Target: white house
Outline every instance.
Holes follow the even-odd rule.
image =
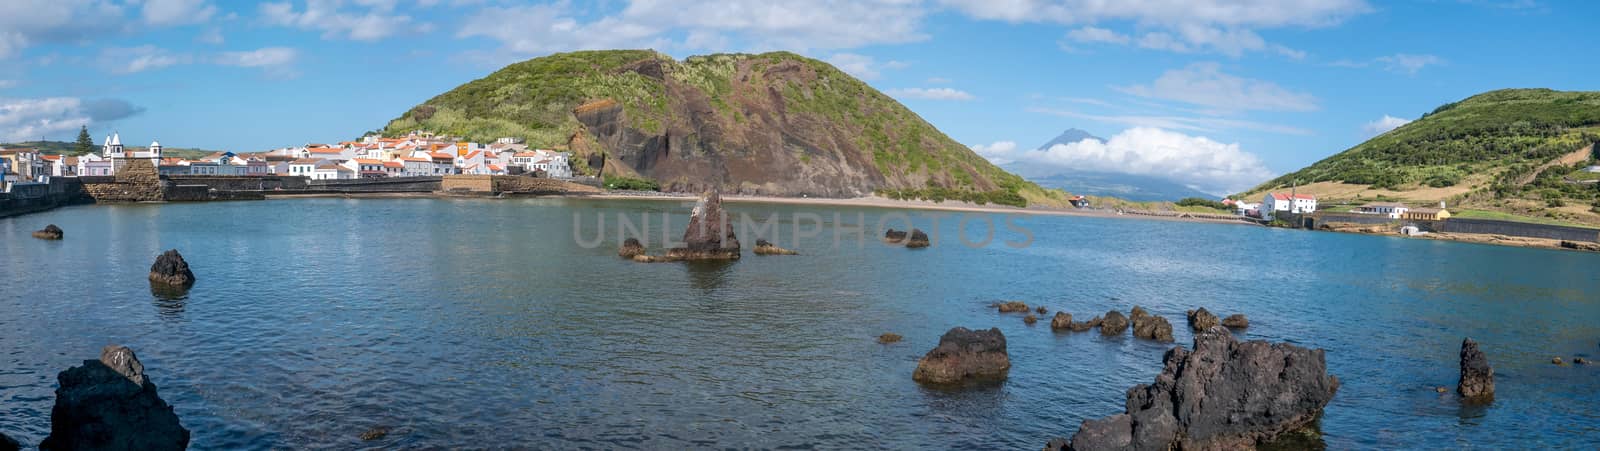
[[[288,166],[288,176],[314,177],[315,168],[323,160],[308,158],[302,158],[291,161]]]
[[[1233,204],[1238,214],[1242,216],[1251,211],[1258,211],[1261,207],[1261,203],[1250,203],[1242,201],[1237,201]]]
[[[424,176],[433,175],[434,167],[432,160],[427,158],[403,157],[399,159],[404,165],[403,175],[409,177]]]
[[[372,159],[357,158],[345,161],[340,165],[353,171],[356,176],[360,178],[379,178],[388,177],[389,175],[384,168],[384,162]]]
[[[1600,173],[1600,165],[1592,165],[1587,167],[1583,170],[1586,172],[1595,173]]]
[[[355,179],[355,171],[331,161],[324,160],[318,164],[312,174],[312,180],[332,180]]]
[[[1315,212],[1317,207],[1317,201],[1315,196],[1304,194],[1267,193],[1264,197],[1260,210],[1264,219],[1273,219],[1273,215],[1277,212],[1288,212],[1296,214],[1303,214]]]
[[[1362,214],[1383,215],[1393,219],[1398,219],[1405,215],[1411,208],[1403,204],[1391,202],[1374,202],[1363,205],[1358,208],[1357,212]]]

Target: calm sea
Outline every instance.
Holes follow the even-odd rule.
[[[407,447],[658,448],[1039,448],[1051,437],[1072,435],[1081,420],[1121,412],[1126,388],[1151,381],[1169,344],[1092,333],[1060,334],[987,307],[996,300],[1020,300],[1085,317],[1140,305],[1178,325],[1177,344],[1190,344],[1182,312],[1196,307],[1251,316],[1252,326],[1242,336],[1326,349],[1330,369],[1345,383],[1319,424],[1329,448],[1600,448],[1600,366],[1553,366],[1549,358],[1600,355],[1600,255],[1394,238],[1218,225],[1100,218],[1025,216],[1012,221],[1034,237],[1026,247],[1008,246],[1026,238],[995,216],[997,234],[988,246],[963,246],[953,234],[963,217],[945,215],[935,247],[918,252],[877,243],[883,214],[907,215],[928,230],[935,219],[909,211],[730,203],[731,212],[779,220],[768,236],[803,256],[746,258],[731,264],[637,264],[616,258],[618,217],[644,227],[658,253],[664,213],[676,237],[687,222],[684,205],[667,201],[363,199],[298,199],[254,202],[73,207],[0,221],[0,433],[33,443],[46,436],[56,374],[115,342],[132,346],[201,449]],[[926,390],[910,380],[917,360],[951,326],[1000,327],[1008,338],[1014,369],[1003,385],[956,391]],[[1432,387],[1455,385],[1459,342],[1468,335],[1480,341],[1498,372],[1498,401],[1485,408],[1467,408]],[[145,277],[154,257],[168,247],[182,251],[200,280],[184,299],[153,296]],[[51,222],[66,230],[67,240],[47,243],[27,235]],[[394,431],[381,441],[361,442],[358,434],[378,425]],[[968,217],[969,241],[981,241],[982,217]],[[878,345],[873,338],[888,331],[906,336],[900,344]]]

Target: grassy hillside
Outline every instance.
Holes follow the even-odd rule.
[[[1600,214],[1592,209],[1600,193],[1594,184],[1571,183],[1585,176],[1580,169],[1594,161],[1593,145],[1600,140],[1600,92],[1566,92],[1543,89],[1510,89],[1487,92],[1441,106],[1415,121],[1303,169],[1269,181],[1242,195],[1250,198],[1297,183],[1306,191],[1337,200],[1355,201],[1382,196],[1415,203],[1446,202],[1451,205],[1522,215],[1600,224]]]
[[[696,56],[679,61],[651,50],[567,52],[517,63],[425,101],[389,123],[382,132],[390,136],[421,130],[485,141],[507,136],[525,138],[530,146],[571,150],[583,158],[594,152],[604,159],[607,175],[656,179],[666,189],[690,190],[718,183],[726,189],[757,193],[843,195],[864,190],[893,196],[988,201],[1011,204],[1060,202],[1061,193],[1040,188],[989,163],[888,96],[824,62],[785,52]]]

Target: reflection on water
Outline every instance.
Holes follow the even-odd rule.
[[[734,265],[739,262],[736,260],[709,260],[705,261],[682,262],[693,288],[707,292],[714,291],[724,285],[732,274]]]
[[[1019,300],[1086,318],[1138,305],[1174,323],[1177,345],[1190,343],[1184,310],[1249,314],[1252,324],[1239,338],[1291,342],[1327,350],[1328,368],[1344,382],[1319,423],[1320,433],[1295,437],[1291,449],[1592,448],[1600,429],[1600,369],[1549,365],[1550,357],[1594,354],[1600,333],[1600,255],[1233,226],[1071,217],[1033,217],[1024,221],[1036,238],[1028,248],[962,246],[952,233],[922,252],[878,243],[882,230],[834,233],[841,223],[877,229],[884,210],[805,207],[734,203],[728,209],[758,218],[802,212],[828,219],[821,234],[796,240],[785,226],[771,237],[802,256],[746,258],[740,261],[641,264],[616,258],[615,220],[597,248],[574,244],[575,212],[593,229],[596,217],[651,212],[649,236],[681,235],[688,209],[671,202],[550,199],[449,201],[423,199],[311,200],[73,207],[0,221],[0,230],[25,234],[53,222],[74,234],[59,244],[0,235],[0,239],[0,432],[35,444],[47,434],[56,374],[115,342],[132,346],[193,435],[195,449],[528,447],[533,448],[876,448],[1038,449],[1051,437],[1070,436],[1083,420],[1122,412],[1128,387],[1153,381],[1171,344],[1091,333],[1057,333],[987,307],[994,300]],[[1006,382],[959,390],[930,389],[910,380],[918,359],[953,326],[1003,330],[1013,365]],[[1467,335],[1480,342],[1496,369],[1498,399],[1491,405],[1466,407],[1433,387],[1455,385],[1460,341]],[[151,257],[177,247],[204,280],[190,292],[146,285]],[[357,435],[375,426],[393,427],[387,438],[363,443]],[[873,338],[888,331],[905,336],[902,343],[880,346]],[[930,218],[912,213],[913,227],[934,231]],[[940,229],[957,231],[959,216],[947,215]],[[678,230],[661,228],[660,213],[668,213]]]

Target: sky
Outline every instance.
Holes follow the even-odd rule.
[[[1531,0],[1427,0],[1383,2],[1360,0],[833,0],[745,1],[622,0],[531,2],[480,0],[317,0],[256,3],[206,0],[6,0],[0,3],[0,142],[73,139],[85,124],[98,141],[114,129],[131,145],[158,139],[166,146],[248,151],[355,138],[429,98],[513,62],[578,49],[651,48],[679,58],[705,53],[786,50],[828,61],[896,98],[956,140],[998,163],[1124,172],[1167,177],[1213,193],[1234,192],[1316,161],[1416,118],[1440,105],[1496,88],[1543,87],[1562,90],[1600,90],[1600,58],[1595,58],[1593,23],[1600,15],[1600,2]],[[1037,147],[1071,127],[1106,138],[1043,149]]]

